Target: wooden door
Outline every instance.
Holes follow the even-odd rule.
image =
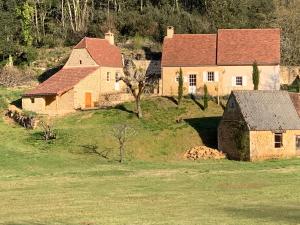
[[[91,108],[92,106],[92,94],[88,92],[86,92],[85,95],[85,108]]]

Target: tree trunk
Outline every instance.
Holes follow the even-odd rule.
[[[122,143],[120,143],[120,161],[119,159],[120,163],[122,163],[124,162],[124,144]]]
[[[141,105],[141,99],[139,95],[136,99],[136,110],[138,118],[142,118],[143,117]]]
[[[64,0],[61,0],[61,16],[62,28],[64,29],[65,28],[65,24],[64,11]]]

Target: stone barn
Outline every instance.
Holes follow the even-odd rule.
[[[233,91],[230,96],[221,121],[218,128],[218,149],[226,153],[230,159],[241,160],[251,160],[249,161],[276,158],[285,158],[294,157],[300,154],[300,121],[299,117],[288,92],[284,91]]]

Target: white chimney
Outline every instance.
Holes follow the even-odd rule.
[[[168,26],[167,29],[167,38],[173,38],[174,32],[174,27],[172,26]]]
[[[106,40],[112,45],[116,44],[114,42],[114,34],[109,31],[106,33],[105,34],[105,40]]]

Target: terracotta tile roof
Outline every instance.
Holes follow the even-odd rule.
[[[290,96],[295,108],[297,112],[299,117],[300,117],[300,94],[298,93],[289,93]]]
[[[217,35],[213,34],[176,34],[171,38],[165,38],[164,40],[162,58],[162,66],[189,66],[212,65],[216,65],[216,41]]]
[[[89,53],[91,56],[99,66],[111,67],[115,67],[119,68],[123,67],[122,60],[122,58],[120,50],[117,46],[113,45],[110,44],[107,40],[103,39],[96,38],[92,38],[84,37],[75,47],[75,49],[79,49],[86,48]]]
[[[280,29],[219,29],[218,32],[218,42],[217,65],[252,65],[255,60],[261,65],[275,65],[280,64]]]
[[[39,85],[34,89],[24,94],[23,96],[27,97],[34,96],[55,95],[59,95],[73,88],[78,82],[97,70],[100,67],[83,67],[81,68],[64,68],[62,69],[54,75],[44,82]]]

